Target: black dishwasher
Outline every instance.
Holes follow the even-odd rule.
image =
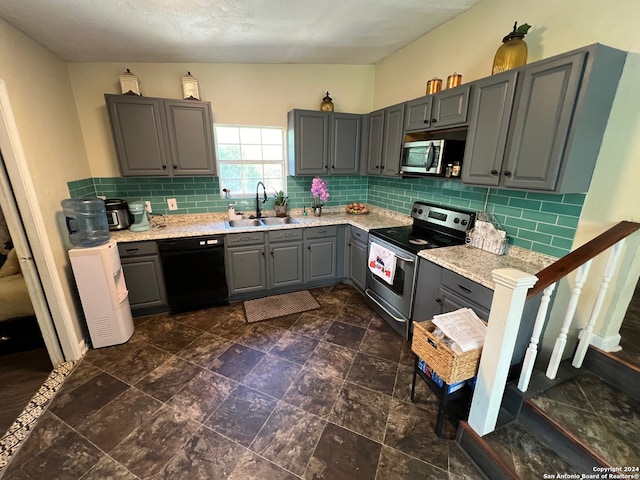
[[[225,272],[224,249],[224,235],[207,236],[160,240],[158,245],[165,283],[169,308],[173,312],[182,312],[207,307],[228,304],[228,292]]]

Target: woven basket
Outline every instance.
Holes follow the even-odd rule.
[[[477,370],[482,348],[479,348],[460,354],[454,352],[431,333],[435,328],[431,320],[427,320],[420,322],[413,322],[414,328],[412,343],[412,351],[421,358],[449,385],[472,378],[476,375]]]

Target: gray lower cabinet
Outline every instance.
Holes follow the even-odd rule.
[[[364,291],[365,286],[367,266],[368,232],[353,226],[349,226],[350,233],[348,239],[348,260],[349,278],[360,290]]]
[[[213,139],[213,126],[210,103],[198,101],[187,101],[135,96],[105,94],[105,98],[117,155],[122,176],[169,176],[216,175]]]
[[[268,241],[269,259],[268,263],[269,279],[268,288],[290,287],[304,284],[303,271],[303,229],[288,229],[268,232]]]
[[[167,311],[168,307],[164,280],[156,243],[152,241],[144,241],[140,242],[134,242],[118,243],[118,248],[126,284],[129,292],[129,301],[133,316],[145,315]]]
[[[452,311],[462,308],[471,308],[481,319],[488,320],[494,291],[464,277],[424,259],[420,259],[416,292],[412,317],[413,321],[419,321],[430,319],[435,315]]]
[[[337,272],[337,252],[338,248],[337,241],[337,226],[328,226],[324,227],[313,227],[306,229],[305,252],[305,283],[331,281],[335,281]]]
[[[362,115],[356,114],[301,110],[293,110],[288,113],[287,133],[288,137],[288,159],[290,175],[321,175],[325,174],[340,175],[359,175],[360,163],[360,154],[362,131]]]
[[[225,239],[225,250],[227,281],[227,286],[229,290],[229,296],[254,292],[259,292],[267,289],[267,271],[265,253],[264,232],[253,232],[251,233],[238,233],[227,235]]]
[[[234,295],[263,291],[267,289],[267,282],[265,248],[265,237],[263,232],[228,234],[225,239],[225,249],[227,280],[230,298]]]
[[[626,57],[626,52],[596,44],[530,64],[508,72],[475,82],[462,175],[463,183],[514,189],[562,193],[587,192]]]

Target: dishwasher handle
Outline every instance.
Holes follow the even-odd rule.
[[[175,239],[166,239],[158,241],[158,248],[160,252],[173,252],[194,251],[212,248],[224,248],[224,235],[217,235],[219,236],[195,237],[191,237]]]

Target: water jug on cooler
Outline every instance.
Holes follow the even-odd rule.
[[[70,241],[75,247],[92,247],[105,244],[109,241],[110,236],[104,201],[98,198],[92,197],[88,198],[75,198],[62,200],[61,204]]]

